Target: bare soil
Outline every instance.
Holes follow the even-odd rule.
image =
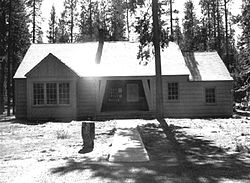
[[[81,122],[74,121],[69,123],[54,123],[50,122],[39,124],[27,124],[27,122],[16,121],[13,117],[8,118],[1,116],[0,121],[0,183],[11,182],[29,182],[48,183],[55,182],[59,183],[64,182],[91,182],[95,183],[100,182],[104,183],[113,182],[154,182],[160,183],[171,182],[191,182],[208,183],[216,182],[220,183],[231,182],[236,183],[241,182],[250,183],[250,120],[245,117],[238,119],[166,119],[170,133],[166,133],[166,129],[155,120],[140,120],[138,128],[145,146],[150,158],[150,162],[142,163],[111,163],[107,161],[116,121],[95,122],[95,147],[92,152],[85,154],[79,154],[78,151],[82,148],[81,127]]]

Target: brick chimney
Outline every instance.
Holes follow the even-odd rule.
[[[103,49],[104,41],[104,31],[101,27],[101,29],[99,29],[99,40],[98,49],[96,55],[95,63],[98,64],[100,64],[101,60],[102,53]]]

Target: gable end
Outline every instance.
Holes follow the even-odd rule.
[[[41,61],[33,68],[27,73],[24,75],[28,78],[45,77],[78,77],[78,75],[70,68],[66,65],[59,59],[51,53],[50,53]]]

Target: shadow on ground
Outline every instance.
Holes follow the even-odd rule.
[[[241,159],[241,154],[227,154],[224,150],[219,147],[216,147],[211,141],[205,140],[197,136],[191,136],[178,131],[179,127],[171,125],[171,126],[164,125],[165,121],[160,121],[161,125],[152,124],[148,124],[140,127],[140,133],[150,158],[150,162],[142,163],[112,163],[105,161],[94,162],[87,159],[76,161],[73,159],[69,159],[65,165],[51,169],[52,174],[64,175],[71,172],[80,171],[82,176],[84,176],[84,171],[91,171],[91,178],[102,178],[104,183],[105,180],[113,182],[123,182],[130,181],[139,183],[151,182],[149,183],[160,182],[184,182],[213,183],[227,181],[227,180],[234,181],[249,182],[250,178],[250,165]]]

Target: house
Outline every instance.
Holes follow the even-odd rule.
[[[137,59],[138,43],[124,42],[106,42],[103,44],[96,42],[88,42],[90,43],[72,44],[35,44],[31,45],[15,74],[16,117],[28,119],[65,119],[69,120],[76,119],[128,118],[154,116],[156,106],[155,97],[156,93],[155,78],[155,65],[153,60],[146,65],[139,64],[139,60]],[[171,42],[168,47],[161,52],[164,114],[165,117],[210,117],[219,116],[223,117],[232,115],[232,84],[233,80],[219,56],[217,52],[183,53],[176,44]]]

